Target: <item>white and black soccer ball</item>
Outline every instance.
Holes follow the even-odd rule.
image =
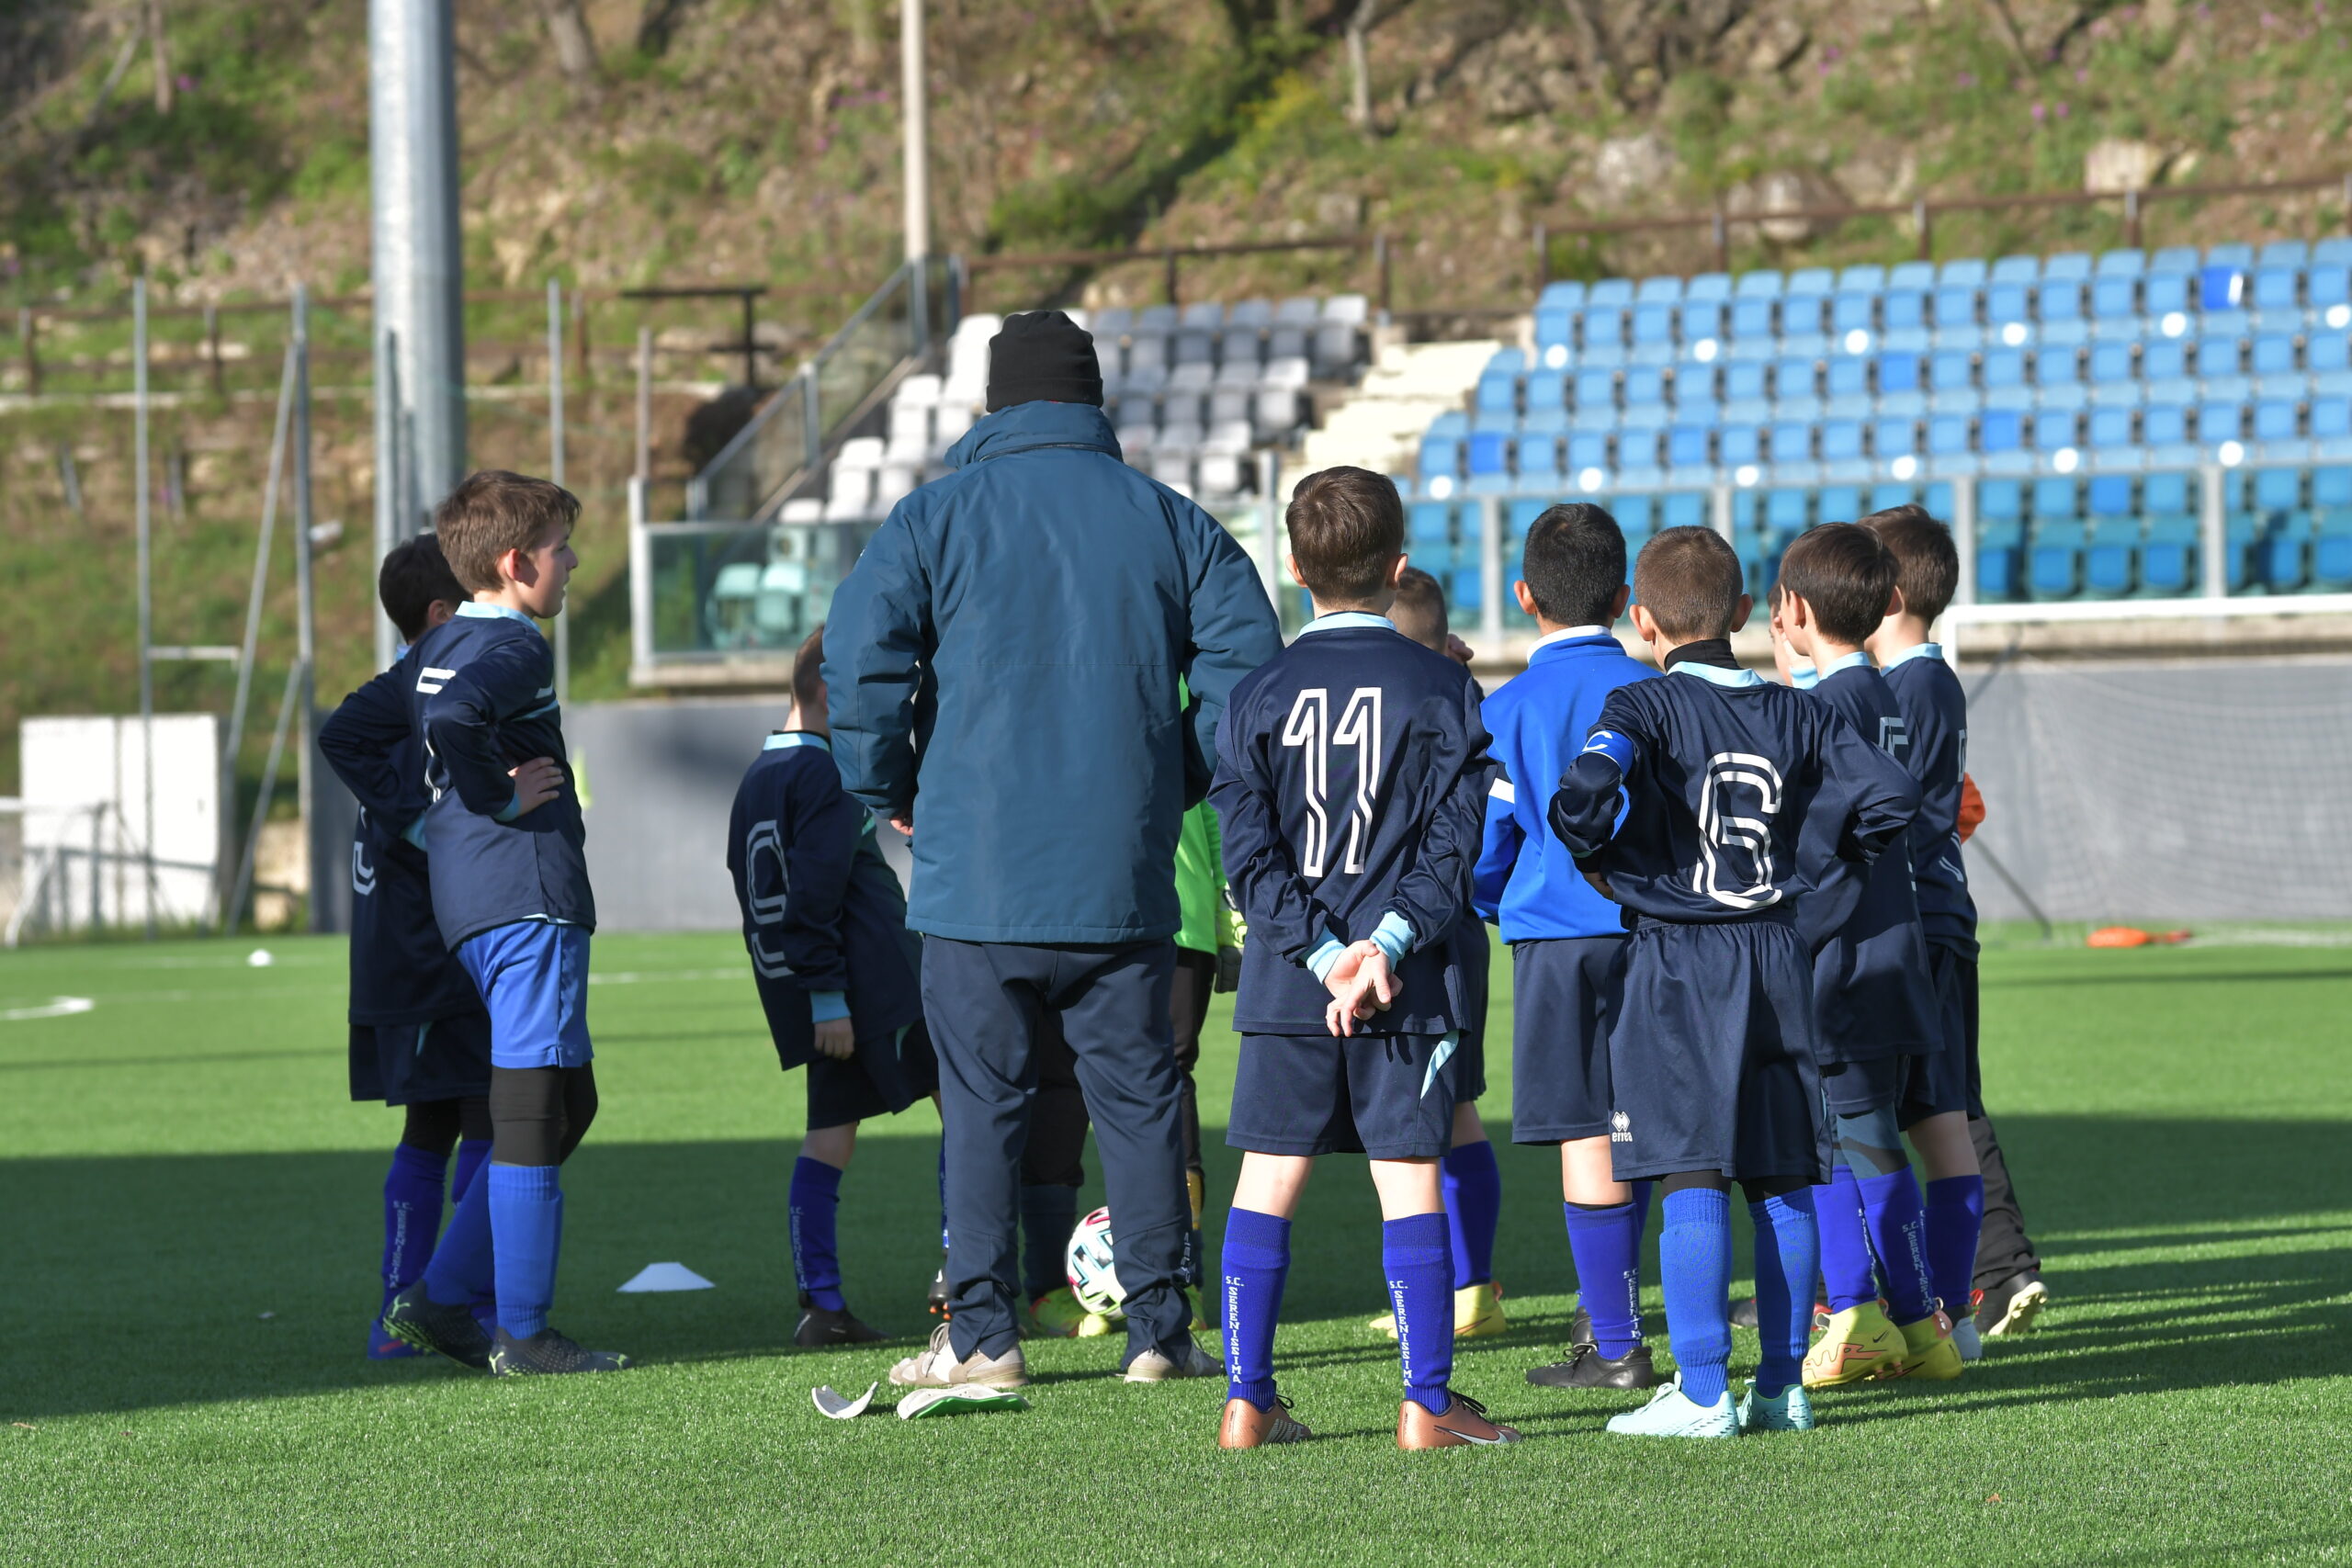
[[[1067,1251],[1066,1274],[1077,1301],[1089,1311],[1108,1317],[1119,1317],[1125,1292],[1114,1268],[1113,1239],[1108,1208],[1094,1209],[1080,1221],[1072,1233]]]

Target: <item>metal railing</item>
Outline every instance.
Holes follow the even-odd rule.
[[[960,313],[957,268],[948,257],[901,265],[760,410],[689,484],[686,505],[690,520],[726,519],[741,525],[763,522],[823,462],[831,442],[907,366],[922,360],[952,333]]]

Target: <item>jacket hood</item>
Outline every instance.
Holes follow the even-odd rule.
[[[982,459],[1046,446],[1080,447],[1102,451],[1116,458],[1122,454],[1109,420],[1101,408],[1088,404],[1032,401],[1014,405],[982,418],[949,449],[944,458],[949,468],[961,468]]]

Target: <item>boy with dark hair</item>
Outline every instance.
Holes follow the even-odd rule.
[[[420,1281],[394,1300],[385,1320],[406,1341],[505,1376],[616,1371],[631,1364],[625,1355],[587,1350],[548,1325],[563,1220],[559,1169],[584,1135],[598,1106],[584,1008],[594,907],[584,863],[584,826],[561,731],[549,646],[533,623],[559,614],[576,559],[569,541],[580,502],[556,484],[500,470],[473,473],[436,507],[435,525],[454,573],[474,597],[413,650],[415,678],[408,694],[412,730],[422,739],[432,803],[424,817],[425,846],[440,871],[431,886],[441,936],[472,976],[492,1021],[489,1105],[496,1141],[490,1164],[465,1199]],[[464,1304],[486,1295],[496,1280],[496,1334],[486,1337]]]
[[[1850,915],[1834,923],[1801,908],[1815,946],[1815,1001],[1826,1102],[1836,1122],[1832,1179],[1815,1198],[1830,1322],[1804,1362],[1808,1388],[1899,1375],[1943,1380],[1960,1375],[1961,1363],[1929,1273],[1922,1197],[1903,1145],[1903,1100],[1940,1041],[1906,838],[1879,857]],[[1894,599],[1895,563],[1871,532],[1849,523],[1811,528],[1792,544],[1781,561],[1782,614],[1792,651],[1814,661],[1821,677],[1812,693],[1894,760],[1907,766],[1909,736],[1892,693],[1861,648]]]
[[[1649,1184],[1621,1184],[1611,1170],[1609,1041],[1627,942],[1620,910],[1589,886],[1544,820],[1547,784],[1559,779],[1612,691],[1658,673],[1627,656],[1611,629],[1629,598],[1623,532],[1610,513],[1590,503],[1566,503],[1547,509],[1529,529],[1515,598],[1540,628],[1525,671],[1486,699],[1482,709],[1498,771],[1489,788],[1476,886],[1477,909],[1498,922],[1512,954],[1514,1010],[1512,1136],[1518,1143],[1558,1145],[1565,1224],[1579,1286],[1578,1313],[1566,1360],[1528,1371],[1528,1382],[1542,1386],[1646,1388],[1657,1381],[1639,1328],[1638,1261]]]
[[[400,660],[425,632],[447,622],[468,597],[447,567],[436,539],[426,535],[395,547],[379,570],[379,597],[402,639],[394,669],[349,695],[319,729],[320,752],[359,802],[351,855],[349,1075],[351,1098],[404,1109],[404,1125],[384,1183],[383,1292],[369,1331],[369,1359],[401,1359],[419,1353],[384,1326],[382,1313],[395,1296],[418,1280],[433,1250],[447,1193],[461,1201],[492,1145],[487,1097],[490,1065],[490,1023],[472,981],[442,942],[433,917],[426,856],[413,838],[426,807],[422,754],[409,729]]]
[[[771,733],[739,788],[729,823],[727,857],[759,995],[782,1067],[806,1066],[807,1132],[791,1179],[788,1200],[792,1257],[802,1312],[793,1339],[802,1347],[875,1342],[886,1337],[854,1315],[845,1303],[836,1242],[839,1190],[863,1119],[897,1113],[936,1091],[936,1066],[922,1018],[919,940],[906,930],[904,895],[875,840],[876,821],[844,792],[831,755],[827,694],[820,672],[822,625],[797,649],[792,672],[793,709],[788,728]]]
[[[1224,826],[1226,867],[1249,928],[1234,1026],[1244,1035],[1227,1141],[1245,1152],[1224,1239],[1222,1285],[1228,1395],[1218,1442],[1230,1450],[1295,1441],[1309,1435],[1275,1390],[1272,1346],[1289,1261],[1290,1218],[1318,1155],[1365,1152],[1383,1210],[1383,1256],[1406,1385],[1396,1438],[1403,1449],[1499,1444],[1520,1437],[1452,1389],[1453,1267],[1438,1166],[1452,1139],[1460,987],[1454,930],[1467,909],[1487,758],[1475,684],[1461,664],[1411,642],[1384,617],[1404,567],[1402,507],[1392,481],[1360,468],[1336,468],[1303,479],[1288,508],[1292,576],[1312,595],[1317,616],[1290,646],[1236,685],[1221,728],[1212,798]],[[1373,1032],[1357,1033],[1359,1021],[1378,1014]]]
[[[1740,667],[1728,642],[1751,608],[1732,547],[1708,529],[1680,526],[1656,535],[1637,559],[1634,622],[1668,675],[1613,690],[1552,800],[1548,821],[1598,891],[1625,907],[1631,930],[1621,1004],[1611,1031],[1611,1142],[1615,1179],[1662,1183],[1661,1274],[1678,1374],[1644,1409],[1610,1419],[1617,1434],[1720,1438],[1755,1429],[1808,1430],[1814,1422],[1800,1374],[1818,1254],[1811,1190],[1829,1176],[1829,1149],[1814,1055],[1813,968],[1794,913],[1807,900],[1838,923],[1860,892],[1860,872],[1902,835],[1917,807],[1917,785],[1831,709]],[[1745,1188],[1755,1224],[1762,1365],[1736,1410],[1728,1392],[1730,1229],[1725,1188],[1735,1179]]]
[[[1798,657],[1790,646],[1783,618],[1783,585],[1777,576],[1768,590],[1766,603],[1769,615],[1768,627],[1773,651],[1775,670],[1781,683],[1801,690],[1809,690],[1818,683],[1819,675],[1810,660]]]
[[[1861,519],[1895,560],[1897,602],[1867,641],[1905,718],[1911,740],[1909,761],[1923,788],[1923,808],[1910,836],[1918,897],[1944,1043],[1924,1090],[1905,1101],[1918,1103],[1930,1122],[1964,1111],[1973,1162],[1942,1144],[1943,1158],[1920,1146],[1928,1167],[1926,1203],[1928,1258],[1939,1293],[1951,1310],[1970,1299],[1975,1314],[1954,1327],[1962,1356],[1971,1359],[1980,1337],[2028,1332],[2047,1294],[1982,1095],[1977,1037],[1975,908],[1969,892],[1961,845],[1968,826],[1966,693],[1928,632],[1957,590],[1960,560],[1949,529],[1914,503]]]
[[[1484,1038],[1488,1005],[1489,949],[1483,921],[1475,909],[1466,912],[1454,931],[1463,1016],[1454,1055],[1456,1091],[1451,1145],[1442,1163],[1442,1188],[1453,1257],[1454,1333],[1457,1337],[1491,1337],[1509,1327],[1492,1269],[1501,1198],[1499,1170],[1476,1101],[1485,1094]],[[1432,575],[1408,566],[1400,577],[1387,619],[1406,637],[1467,667],[1472,650],[1451,632],[1443,588]],[[1397,1331],[1394,1313],[1384,1313],[1368,1326],[1393,1338]]]

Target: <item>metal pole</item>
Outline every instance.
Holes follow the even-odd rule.
[[[467,443],[452,0],[368,0],[368,28],[374,330],[379,344],[391,338],[396,398],[390,420],[379,418],[379,542],[384,549],[424,530],[426,512],[464,475]],[[399,512],[387,510],[381,478],[400,471],[413,476],[407,496],[391,498]],[[405,432],[414,449],[405,455],[388,450]]]
[[[379,564],[404,536],[400,521],[405,512],[401,433],[397,362],[398,333],[380,332],[376,340],[374,404],[377,468],[375,474],[376,507],[374,559]],[[373,608],[372,621],[375,630],[375,667],[379,670],[391,665],[399,634],[379,602]]]
[[[133,283],[134,372],[137,567],[137,605],[139,649],[139,680],[144,830],[141,848],[145,907],[145,937],[152,942],[157,936],[154,820],[152,508],[150,462],[150,408],[147,279],[142,276]]]
[[[297,596],[298,657],[303,672],[298,707],[298,809],[302,827],[308,872],[307,924],[311,931],[322,930],[319,863],[313,835],[315,822],[311,750],[311,729],[315,703],[315,603],[312,557],[313,497],[311,480],[311,400],[307,286],[296,285],[292,307],[297,381],[294,445],[295,557]]]
[[[903,221],[906,261],[919,264],[930,254],[927,81],[922,0],[901,0],[901,88],[903,99],[904,160]]]
[[[1977,492],[1973,477],[1962,475],[1952,479],[1953,513],[1951,524],[1960,567],[1954,602],[1964,606],[1978,603],[1978,541]]]
[[[243,847],[230,904],[223,913],[220,928],[223,933],[233,931],[251,890],[260,833],[263,829],[280,765],[289,725],[300,693],[308,683],[307,671],[299,659],[288,671],[260,787]]]
[[[291,407],[296,392],[297,346],[289,342],[286,350],[249,594],[247,620],[237,662],[236,686],[222,766],[221,801],[233,812],[237,760],[243,745],[278,504]],[[216,929],[224,935],[231,928],[230,902],[223,897],[216,908]]]
[[[1503,630],[1503,589],[1504,570],[1501,500],[1496,496],[1483,496],[1477,501],[1478,550],[1481,585],[1480,636],[1488,645],[1485,651],[1490,658],[1498,651]]]
[[[1258,570],[1268,599],[1278,602],[1282,581],[1283,560],[1280,535],[1285,512],[1278,490],[1280,475],[1279,455],[1270,447],[1258,453],[1261,516],[1256,552]]]
[[[2224,471],[2219,465],[2206,464],[2200,469],[2200,571],[2202,594],[2209,598],[2227,597],[2229,576],[2227,569],[2224,486]]]
[[[1733,486],[1718,483],[1712,488],[1710,494],[1711,526],[1724,539],[1736,547]]]
[[[549,411],[550,480],[560,488],[566,484],[566,447],[565,397],[562,367],[563,337],[563,296],[560,281],[550,277],[547,289],[547,321]],[[569,684],[569,636],[568,604],[555,615],[553,642],[556,699],[560,705],[567,700]]]

